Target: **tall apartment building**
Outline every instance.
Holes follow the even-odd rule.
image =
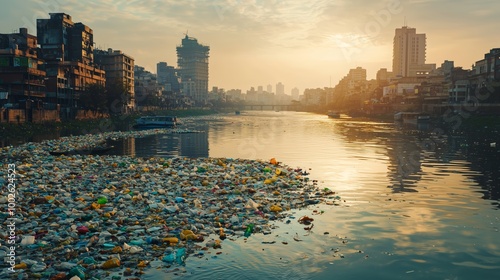
[[[45,62],[44,67],[47,73],[47,97],[55,98],[68,114],[77,106],[77,96],[85,90],[88,85],[97,83],[104,85],[105,81],[105,71],[99,66],[94,63],[94,51],[93,33],[92,29],[82,23],[74,23],[70,15],[63,13],[50,13],[50,19],[37,19],[37,33],[38,41],[41,47],[41,52],[40,56]]]
[[[276,85],[276,95],[281,95],[285,94],[284,84],[283,84],[280,82],[279,81]]]
[[[184,39],[182,39],[182,45],[177,46],[178,66],[178,73],[181,79],[183,93],[197,103],[204,104],[208,98],[208,69],[209,47],[198,43],[197,39],[190,37],[186,35]]]
[[[395,29],[395,35],[393,45],[393,64],[392,69],[393,75],[405,77],[410,75],[410,66],[424,65],[426,58],[426,34],[417,34],[415,28],[410,28],[406,26]]]
[[[158,63],[157,64],[157,80],[158,84],[162,85],[166,91],[169,91],[175,93],[179,93],[180,91],[180,87],[179,78],[178,78],[176,69],[172,66],[168,66],[166,62],[160,62]]]
[[[273,90],[272,85],[268,84],[266,90],[268,93],[273,93]]]
[[[300,92],[298,88],[296,87],[295,87],[291,90],[291,94],[292,100],[294,100],[298,101],[299,99]]]
[[[112,86],[116,84],[123,84],[128,90],[130,97],[125,109],[126,111],[130,111],[134,109],[135,88],[134,87],[134,59],[130,56],[123,53],[122,51],[109,48],[107,51],[98,49],[94,51],[95,62],[105,69],[106,83],[107,85]]]

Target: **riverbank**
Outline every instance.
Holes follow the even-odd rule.
[[[437,127],[442,129],[447,132],[468,133],[472,133],[480,131],[486,131],[491,132],[500,131],[500,116],[488,115],[477,115],[467,114],[461,115],[457,114],[455,115],[443,115],[431,116],[429,123],[431,127]],[[363,115],[351,116],[353,120],[373,121],[377,121],[390,123],[394,123],[394,114],[379,114],[377,115]]]
[[[222,113],[232,113],[232,110],[194,109],[188,109],[184,110],[168,110],[147,112],[140,114],[132,114],[112,117],[104,119],[74,120],[76,121],[60,122],[36,123],[12,124],[0,123],[0,134],[2,137],[0,140],[0,147],[11,145],[17,145],[28,142],[38,142],[48,139],[56,139],[63,136],[90,134],[119,130],[123,131],[130,130],[131,126],[138,117],[142,115],[174,115],[181,118],[208,115]],[[474,133],[480,131],[500,131],[500,116],[463,115],[457,115],[453,116],[435,116],[431,119],[430,126],[442,129],[448,134],[463,133]],[[389,123],[395,122],[393,114],[380,114],[378,115],[362,115],[350,116],[353,120],[372,121],[377,121]]]
[[[3,137],[0,140],[0,147],[19,143],[32,142],[38,142],[47,139],[56,139],[63,136],[76,135],[104,132],[119,130],[129,130],[137,117],[144,115],[173,115],[179,118],[199,116],[221,113],[221,111],[210,109],[187,109],[183,110],[166,110],[154,111],[117,116],[101,119],[75,120],[64,122],[28,123],[18,124],[0,123],[0,133]]]

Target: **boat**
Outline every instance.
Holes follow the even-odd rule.
[[[144,116],[137,119],[135,125],[132,127],[137,128],[168,128],[177,126],[178,122],[177,117],[175,116]]]
[[[70,150],[66,151],[59,151],[53,150],[55,151],[50,151],[48,152],[52,155],[58,156],[63,155],[102,155],[114,148],[114,146],[98,146],[100,147],[87,148]]]
[[[237,110],[236,112],[235,110],[235,115],[240,115],[241,113],[241,112]]]
[[[340,113],[339,113],[335,111],[329,110],[331,111],[328,111],[327,115],[329,116],[327,117],[334,118],[340,118]]]
[[[420,124],[429,122],[430,118],[430,115],[420,112],[399,112],[394,115],[394,120],[398,122],[401,122],[405,124]]]

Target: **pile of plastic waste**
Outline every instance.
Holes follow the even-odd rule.
[[[110,271],[119,271],[125,277],[138,277],[149,267],[173,266],[184,265],[188,256],[202,256],[207,250],[222,249],[225,238],[248,238],[255,234],[269,234],[272,230],[270,221],[286,219],[289,210],[338,199],[333,192],[327,189],[320,190],[309,180],[303,170],[282,165],[274,159],[263,161],[223,158],[139,158],[116,156],[70,155],[55,156],[48,153],[50,149],[64,145],[77,145],[82,139],[65,138],[39,143],[29,143],[16,147],[8,147],[0,150],[0,185],[8,186],[8,168],[15,167],[15,207],[13,213],[2,212],[0,219],[6,229],[8,218],[15,219],[15,261],[9,265],[9,244],[0,246],[0,255],[5,261],[0,264],[2,268],[0,278],[15,277],[19,279],[100,279],[110,275]],[[86,135],[84,140],[87,144],[108,137],[123,137],[119,135]],[[0,193],[0,205],[7,205],[9,201],[9,189],[4,187]],[[11,238],[5,229],[0,235],[3,240]]]

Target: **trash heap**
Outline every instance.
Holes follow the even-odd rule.
[[[139,277],[148,267],[173,267],[183,265],[188,256],[203,256],[207,250],[222,249],[225,238],[247,238],[254,234],[270,234],[272,229],[270,221],[286,219],[289,215],[288,210],[324,202],[330,204],[341,199],[328,189],[319,190],[303,170],[282,165],[274,159],[264,161],[224,158],[137,158],[122,156],[95,156],[89,155],[55,156],[48,154],[47,150],[59,144],[54,142],[30,143],[17,147],[4,148],[0,152],[0,185],[7,186],[7,165],[14,163],[16,167],[16,208],[14,213],[16,220],[16,257],[14,273],[8,271],[9,263],[2,261],[0,278],[15,277],[19,279],[101,279],[118,272],[126,278],[115,276],[111,279],[138,279],[129,277]],[[1,205],[7,205],[7,189],[2,187],[0,199]],[[7,259],[8,247],[0,246],[0,256]],[[8,214],[2,212],[1,221],[6,221]],[[8,237],[6,230],[0,234],[5,241]],[[69,138],[59,140],[69,142]]]

